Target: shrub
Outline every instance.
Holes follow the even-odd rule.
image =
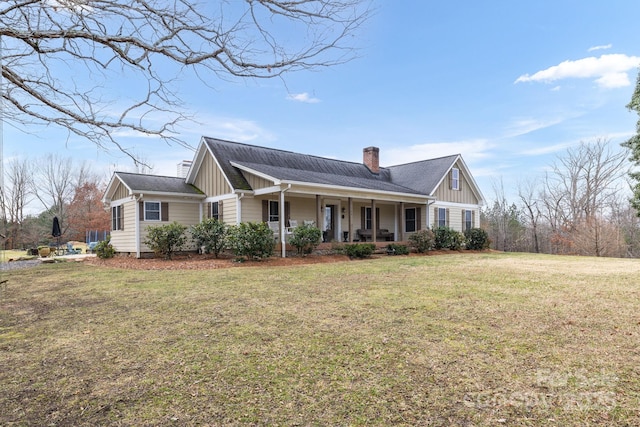
[[[433,231],[429,229],[425,229],[416,232],[409,236],[409,243],[411,247],[415,249],[419,253],[423,253],[433,249],[435,242],[435,237]]]
[[[480,228],[472,228],[464,232],[465,240],[465,248],[469,250],[483,250],[488,248],[490,243],[488,233],[484,230]]]
[[[98,242],[95,247],[94,250],[98,258],[105,259],[114,257],[115,253],[115,248],[111,244],[109,239],[102,241]]]
[[[357,243],[353,244],[345,245],[345,253],[351,258],[365,258],[370,257],[373,253],[375,249],[375,244],[371,243]]]
[[[227,240],[228,228],[226,224],[214,218],[210,218],[190,227],[190,232],[198,247],[204,247],[204,251],[207,253],[213,253],[216,258],[225,248],[227,244]]]
[[[147,236],[144,241],[144,244],[148,246],[155,254],[162,254],[165,259],[171,259],[174,252],[180,251],[186,242],[187,239],[185,233],[187,226],[178,223],[174,221],[173,223],[159,226],[151,226],[147,227]]]
[[[456,231],[449,227],[443,226],[437,227],[434,231],[435,240],[434,241],[434,249],[443,249],[460,250],[464,243],[464,236],[461,232]]]
[[[387,254],[392,255],[408,255],[410,251],[409,252],[409,248],[405,245],[393,243],[390,243],[387,247]]]
[[[292,246],[296,247],[298,254],[303,255],[309,254],[315,250],[321,241],[322,233],[320,229],[312,225],[305,224],[294,228],[292,237],[289,242]]]
[[[271,256],[275,248],[275,240],[272,231],[266,223],[256,222],[244,222],[229,228],[229,234],[228,239],[230,248],[236,257],[245,257],[249,260],[267,258]]]

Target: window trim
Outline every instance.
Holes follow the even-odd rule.
[[[279,222],[280,220],[280,205],[279,201],[273,200],[268,200],[267,217],[268,222]],[[276,211],[276,214],[272,213],[272,207],[275,207]]]
[[[464,211],[464,231],[467,231],[473,228],[473,211],[468,209]]]
[[[112,231],[118,231],[124,229],[123,207],[122,205],[112,206],[111,213],[111,226]]]
[[[447,225],[447,208],[439,207],[438,208],[438,215],[436,219],[437,228],[438,227],[446,227]]]
[[[162,219],[162,203],[159,201],[144,201],[143,208],[144,215],[143,218],[144,221],[155,222],[160,222]],[[155,210],[149,210],[147,209],[147,205],[153,203],[158,205],[158,207],[157,211]],[[148,212],[157,212],[158,218],[149,218],[147,215]]]
[[[452,168],[451,171],[451,189],[454,190],[460,190],[460,177],[459,168]]]
[[[221,214],[220,209],[220,205],[219,201],[215,201],[217,202],[210,202],[209,205],[209,210],[210,208],[209,214],[209,218],[220,220]]]

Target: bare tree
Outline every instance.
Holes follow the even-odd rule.
[[[81,169],[75,169],[72,158],[68,157],[64,158],[54,154],[50,154],[36,161],[35,172],[33,182],[33,192],[42,205],[45,210],[49,212],[51,217],[58,216],[63,235],[68,227],[66,219],[66,211],[68,204],[72,201],[73,194],[78,182],[78,176],[82,174]]]
[[[606,241],[604,232],[607,228],[603,223],[609,213],[608,208],[618,192],[624,184],[622,178],[626,173],[626,152],[612,152],[610,140],[598,139],[591,143],[581,142],[577,147],[570,149],[552,165],[551,171],[546,175],[544,186],[545,215],[555,234],[556,241],[563,252],[571,251],[599,256],[603,254],[603,245]],[[580,238],[574,239],[579,234]]]
[[[518,185],[518,196],[520,199],[523,211],[530,225],[533,243],[533,249],[535,253],[540,253],[539,232],[539,224],[542,214],[540,206],[541,204],[537,197],[539,192],[538,183],[530,180],[531,181],[521,182]]]
[[[179,112],[181,101],[177,86],[180,77],[192,78],[194,74],[209,85],[214,79],[253,78],[273,78],[289,71],[330,66],[348,61],[354,57],[353,36],[369,14],[369,0],[305,0],[289,1],[267,0],[221,1],[161,0],[5,0],[0,5],[1,69],[5,87],[2,94],[5,104],[4,117],[20,127],[30,124],[54,124],[89,140],[104,149],[116,147],[133,157],[114,135],[117,130],[158,136],[185,145],[176,135],[174,126],[188,116]],[[136,93],[124,93],[118,90],[124,78],[141,89]]]
[[[2,208],[2,214],[5,224],[9,245],[13,248],[22,246],[23,242],[22,233],[24,222],[26,216],[25,209],[33,196],[32,189],[31,163],[25,158],[22,159],[16,158],[8,162],[8,166],[6,170],[6,175],[5,186],[0,193],[0,205]]]

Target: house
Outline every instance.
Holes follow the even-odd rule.
[[[138,257],[149,250],[144,244],[147,226],[176,221],[189,226],[211,216],[230,224],[252,221],[268,222],[272,227],[284,257],[288,228],[295,223],[312,222],[322,228],[325,241],[404,241],[415,231],[434,226],[448,226],[459,231],[479,226],[479,210],[485,199],[460,154],[388,167],[380,167],[378,147],[368,147],[363,150],[363,163],[355,163],[211,138],[203,137],[197,149],[185,178],[115,172],[105,192],[104,201],[110,205],[112,220],[111,241],[117,252],[134,254]]]

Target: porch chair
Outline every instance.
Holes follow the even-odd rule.
[[[279,222],[277,221],[269,221],[267,222],[269,229],[271,229],[274,235],[274,239],[278,240],[279,236]]]

